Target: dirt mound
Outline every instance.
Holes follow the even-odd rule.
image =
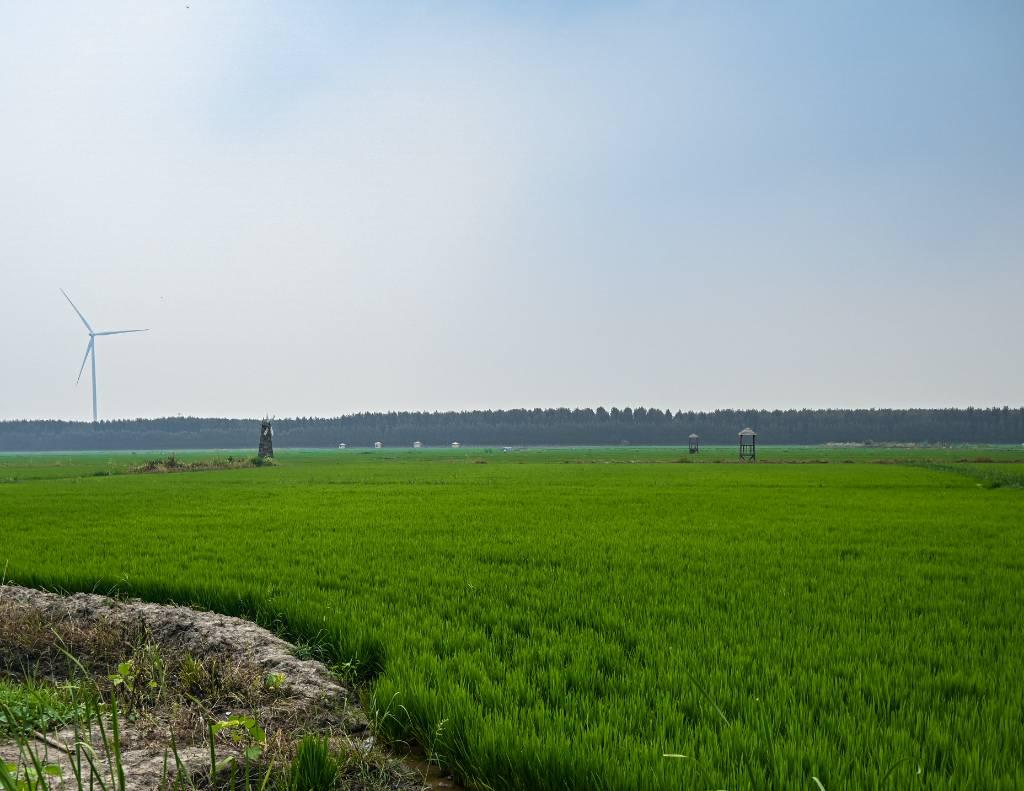
[[[138,697],[124,697],[125,714],[121,722],[121,757],[128,789],[154,789],[160,784],[170,743],[175,743],[185,776],[201,778],[210,772],[208,739],[210,723],[250,716],[266,730],[260,747],[282,762],[290,759],[296,738],[303,733],[324,734],[345,758],[344,769],[354,780],[343,787],[375,789],[421,789],[412,771],[377,748],[358,700],[320,661],[298,658],[292,645],[250,621],[184,607],[114,599],[94,594],[60,595],[13,585],[0,585],[0,674],[18,678],[30,667],[33,674],[59,681],[76,673],[65,651],[74,655],[76,668],[83,669],[106,694],[124,696],[125,685],[112,680],[130,658],[132,673],[146,674],[146,658],[156,651],[162,680],[160,688],[147,675]],[[64,784],[76,785],[70,767],[76,739],[73,727],[45,734],[35,733],[28,738],[31,748],[64,769]],[[230,728],[216,739],[218,759],[233,758],[238,766],[245,765],[245,744],[234,740]],[[24,764],[24,744],[0,743],[0,758]],[[103,756],[97,769],[109,781],[110,762]],[[358,779],[372,774],[377,779],[371,784]],[[184,680],[185,668],[190,672],[192,690]]]
[[[44,591],[9,585],[0,588],[0,613],[41,617],[50,626],[70,621],[79,629],[95,626],[119,629],[128,634],[146,633],[160,647],[202,658],[217,657],[241,657],[266,677],[280,677],[282,690],[293,705],[309,710],[330,711],[354,702],[349,693],[320,661],[296,658],[292,645],[252,622],[241,619],[179,606],[154,604],[136,600],[122,601],[95,594],[76,594],[66,597]]]

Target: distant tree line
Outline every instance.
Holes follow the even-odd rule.
[[[713,412],[686,412],[644,408],[601,408],[488,410],[457,412],[410,412],[364,413],[332,418],[300,417],[274,420],[276,447],[334,447],[343,442],[352,447],[369,446],[380,440],[386,447],[407,446],[418,440],[427,446],[442,446],[457,440],[466,445],[684,445],[690,432],[699,434],[704,444],[734,443],[738,431],[748,425],[757,431],[763,444],[812,444],[846,442],[1024,443],[1024,408],[761,410],[717,410]],[[200,449],[257,447],[259,420],[177,417],[173,418],[102,421],[98,424],[62,421],[0,421],[0,451]]]

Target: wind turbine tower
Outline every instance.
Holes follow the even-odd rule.
[[[97,407],[97,389],[96,374],[95,339],[100,336],[105,336],[149,331],[145,329],[138,329],[96,332],[64,291],[60,289],[65,297],[85,326],[89,335],[89,340],[76,383],[80,382],[86,363],[91,358],[93,423],[97,422],[98,418]]]

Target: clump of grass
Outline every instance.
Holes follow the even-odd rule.
[[[150,460],[132,469],[143,472],[163,472],[188,468],[188,465],[177,458],[176,454],[171,454],[166,457]]]
[[[290,767],[289,780],[287,786],[288,791],[327,791],[334,788],[338,777],[339,763],[332,753],[328,740],[309,734],[301,740]]]
[[[223,469],[237,469],[251,467],[275,466],[274,458],[257,456],[249,457],[238,457],[230,456],[225,459],[216,457],[190,461],[181,460],[174,453],[165,457],[149,460],[143,464],[128,468],[131,473],[157,473],[188,472]]]

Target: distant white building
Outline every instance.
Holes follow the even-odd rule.
[[[339,449],[346,449],[347,446],[346,443],[339,443],[338,446]]]
[[[417,440],[418,441],[414,441],[413,446],[413,448],[422,448],[422,442]]]
[[[453,448],[459,448],[461,447],[461,443],[457,441],[453,441],[451,444],[452,449]]]
[[[378,441],[374,443],[374,448],[376,449],[380,449],[383,447],[382,442]]]

